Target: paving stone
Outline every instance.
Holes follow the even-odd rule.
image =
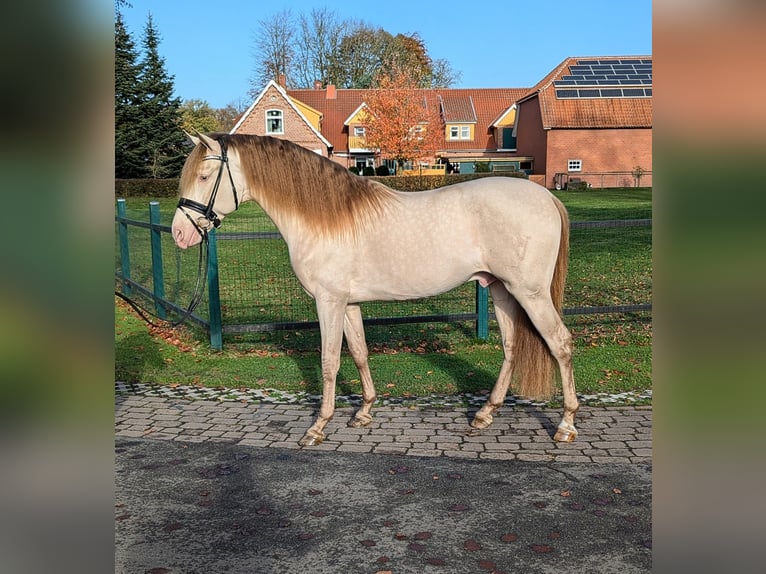
[[[636,448],[634,449],[633,450],[633,455],[637,457],[642,457],[651,458],[652,456],[652,449],[650,448]]]
[[[551,461],[554,459],[553,455],[546,454],[542,454],[530,453],[522,452],[517,455],[517,460],[535,462],[544,462]]]
[[[495,414],[493,425],[480,431],[469,426],[478,407],[446,407],[435,412],[425,399],[416,399],[421,406],[391,404],[375,405],[373,422],[363,429],[346,426],[357,410],[357,406],[339,407],[325,430],[328,439],[311,449],[319,450],[399,454],[411,456],[437,456],[481,459],[578,462],[615,462],[641,464],[652,464],[652,406],[590,406],[583,403],[576,419],[580,436],[572,443],[553,442],[552,435],[561,415],[561,410],[511,403]],[[235,397],[245,396],[229,389],[219,392],[213,389],[188,388],[181,396],[176,388],[116,383],[115,408],[115,435],[122,437],[150,437],[154,439],[194,442],[214,441],[261,447],[300,448],[298,442],[316,418],[318,411],[317,401],[291,399],[295,404],[260,402],[251,396],[247,404],[227,397],[227,393]],[[480,405],[486,397],[478,397],[475,404]],[[273,397],[290,395],[275,392]]]
[[[372,445],[368,445],[356,443],[345,443],[338,446],[337,450],[340,452],[372,452]]]

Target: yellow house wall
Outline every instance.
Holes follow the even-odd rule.
[[[501,121],[496,124],[498,127],[502,127],[511,126],[515,123],[516,109],[512,109]]]
[[[363,126],[366,119],[365,109],[362,108],[348,120],[348,149],[368,149],[367,143],[365,137],[354,136],[354,128],[357,127]]]
[[[317,131],[321,131],[320,120],[321,120],[321,116],[320,112],[293,98],[290,98],[292,103],[298,108],[301,112]]]

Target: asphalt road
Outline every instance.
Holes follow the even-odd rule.
[[[514,460],[470,460],[440,457],[267,448],[224,442],[188,442],[117,436],[116,441],[115,572],[128,574],[307,573],[369,574],[442,573],[632,573],[652,571],[650,464],[537,462]]]

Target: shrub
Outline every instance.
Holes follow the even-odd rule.
[[[476,162],[475,161],[474,166],[475,173],[488,173],[491,171],[489,162]]]
[[[359,175],[359,169],[355,166],[353,166],[349,168],[349,171],[357,175]]]
[[[390,175],[389,168],[385,165],[379,165],[375,170],[375,175],[380,176],[388,176]]]
[[[121,198],[128,197],[150,197],[154,198],[169,197],[177,197],[179,188],[179,178],[172,178],[170,179],[115,179],[115,197]]]
[[[363,175],[366,176],[374,176],[375,174],[375,170],[374,168],[370,166],[366,166],[363,170]]]
[[[583,191],[588,189],[588,182],[581,180],[573,181],[575,180],[570,180],[567,185],[566,189],[572,191]]]

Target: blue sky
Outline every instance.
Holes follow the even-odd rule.
[[[262,3],[250,0],[221,2],[194,0],[128,0],[132,6],[122,8],[125,24],[139,47],[149,12],[161,37],[159,50],[166,63],[166,70],[174,77],[175,95],[183,99],[202,99],[214,107],[224,107],[230,103],[251,103],[248,94],[255,64],[254,43],[259,23],[287,8],[297,14],[309,15],[312,9],[325,8],[335,13],[339,20],[355,19],[383,29],[394,35],[419,33],[433,59],[446,59],[462,77],[456,88],[531,87],[568,56],[648,55],[652,53],[652,0],[525,0],[482,0],[462,9],[448,8],[443,1],[386,0],[380,3],[310,0],[285,0],[265,10]]]

